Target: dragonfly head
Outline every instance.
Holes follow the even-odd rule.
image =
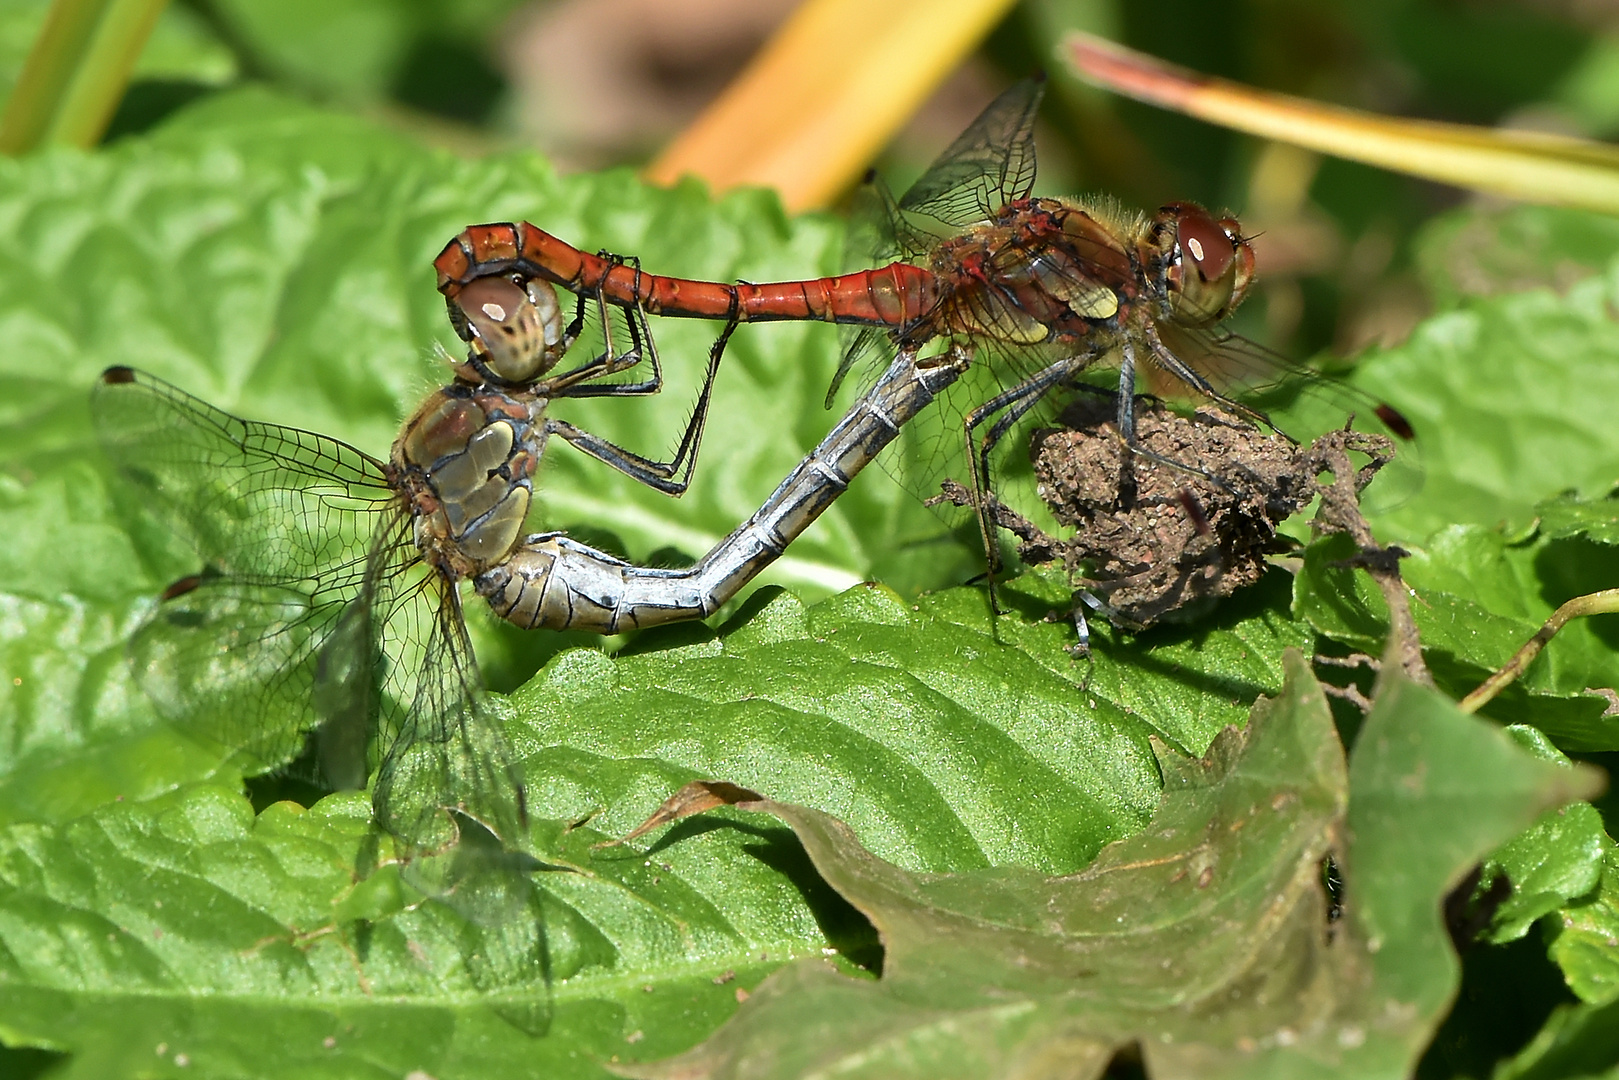
[[[470,362],[485,376],[504,384],[524,384],[543,376],[561,358],[563,332],[561,310],[552,285],[542,280],[490,275],[470,281],[449,300],[451,319],[459,335],[471,345]]]
[[[1240,224],[1235,218],[1215,219],[1199,205],[1177,201],[1161,207],[1149,232],[1149,242],[1163,275],[1163,288],[1172,318],[1186,326],[1207,327],[1227,317],[1245,296],[1255,276],[1255,260],[1249,241],[1242,236]]]

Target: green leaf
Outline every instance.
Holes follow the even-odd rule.
[[[1600,884],[1587,895],[1561,909],[1551,924],[1549,955],[1562,969],[1571,989],[1584,1001],[1599,1005],[1619,1001],[1619,848],[1609,839],[1602,860]]]
[[[0,481],[0,525],[12,539],[13,557],[0,566],[0,671],[0,741],[9,751],[0,757],[0,821],[65,821],[115,799],[152,797],[181,783],[213,776],[219,768],[217,757],[159,723],[154,709],[134,683],[124,658],[124,642],[151,606],[150,587],[138,576],[132,542],[108,507],[102,478],[87,462],[77,460],[52,471],[25,487],[13,480]],[[123,574],[108,574],[107,568],[125,568]]]
[[[1412,610],[1436,684],[1455,697],[1461,697],[1503,664],[1534,635],[1555,606],[1541,595],[1547,586],[1537,575],[1565,572],[1571,563],[1565,541],[1543,541],[1532,549],[1511,549],[1499,533],[1473,526],[1457,526],[1439,533],[1402,563],[1402,571],[1414,591]],[[1485,714],[1509,723],[1529,723],[1546,732],[1561,749],[1572,752],[1619,748],[1619,718],[1607,716],[1608,699],[1584,692],[1589,688],[1619,686],[1619,658],[1590,620],[1577,620],[1551,641],[1521,679],[1483,709]],[[1349,537],[1340,534],[1310,545],[1294,585],[1294,611],[1323,634],[1371,655],[1379,655],[1388,629],[1384,598],[1366,576],[1342,564],[1355,553]]]
[[[1599,275],[1576,282],[1562,295],[1543,290],[1489,297],[1427,319],[1403,345],[1367,354],[1358,361],[1354,381],[1360,388],[1399,407],[1416,429],[1427,479],[1419,495],[1371,519],[1382,539],[1412,543],[1453,522],[1476,522],[1487,527],[1503,520],[1526,525],[1537,503],[1572,489],[1592,496],[1605,493],[1619,473],[1619,432],[1593,403],[1619,399],[1619,327],[1609,315],[1619,284],[1619,266],[1610,262]]]
[[[1564,290],[1580,280],[1602,271],[1619,251],[1619,220],[1610,215],[1545,206],[1516,205],[1498,208],[1471,207],[1441,215],[1425,225],[1416,241],[1413,254],[1427,290],[1439,309],[1456,307],[1466,298],[1484,297],[1545,287]]]
[[[216,783],[109,805],[59,824],[14,824],[0,833],[0,959],[0,1029],[7,1041],[71,1050],[72,1075],[124,1076],[155,1060],[159,1041],[207,1076],[259,1060],[258,1038],[290,1040],[281,1068],[288,1076],[334,1059],[368,1061],[399,1076],[417,1067],[443,1080],[531,1060],[535,1069],[662,1056],[695,1043],[734,1008],[736,986],[749,987],[781,961],[833,948],[861,960],[875,951],[865,922],[819,882],[785,829],[708,822],[640,849],[592,846],[626,831],[684,778],[731,773],[843,810],[876,847],[921,870],[949,870],[1016,862],[1048,872],[1078,871],[1106,842],[1138,830],[1158,795],[1158,767],[1147,742],[1155,729],[1104,688],[1125,685],[1179,722],[1178,737],[1201,739],[1213,717],[1241,718],[1225,698],[1240,677],[1269,682],[1258,638],[1219,630],[1152,648],[1098,640],[1092,688],[1080,689],[1087,670],[1065,652],[1071,629],[988,616],[978,590],[952,590],[909,605],[881,587],[863,587],[810,608],[779,592],[712,636],[699,628],[648,636],[618,658],[583,649],[562,654],[506,705],[530,781],[534,849],[549,869],[535,875],[534,926],[544,921],[546,962],[527,962],[533,951],[406,894],[390,867],[360,878],[369,812],[361,794],[332,796],[307,813],[279,802],[254,819],[245,799]],[[1067,598],[1039,581],[1013,584],[1007,598],[1029,604]],[[62,769],[99,767],[66,749]]]
[[[1440,899],[1475,859],[1547,808],[1593,790],[1596,776],[1540,763],[1432,693],[1402,682],[1391,685],[1368,720],[1347,771],[1322,693],[1295,652],[1283,696],[1256,708],[1245,733],[1228,728],[1201,762],[1163,753],[1165,794],[1146,832],[1108,847],[1083,873],[1055,879],[1013,867],[945,875],[912,873],[870,854],[848,826],[820,811],[771,801],[741,804],[769,812],[791,824],[827,881],[875,922],[887,951],[881,980],[851,979],[814,960],[800,961],[768,979],[714,1038],[681,1059],[626,1070],[631,1076],[766,1077],[829,1073],[856,1076],[1098,1076],[1117,1050],[1134,1042],[1154,1077],[1290,1075],[1394,1076],[1407,1074],[1455,989],[1458,968],[1440,917]],[[1319,860],[1337,846],[1344,863],[1347,919],[1329,935]]]
[[[1602,874],[1604,852],[1613,845],[1606,835],[1600,813],[1590,803],[1572,803],[1546,812],[1535,824],[1492,854],[1485,862],[1480,880],[1487,885],[1504,872],[1513,888],[1495,912],[1486,938],[1493,943],[1504,943],[1522,937],[1537,920],[1596,890]],[[1505,730],[1519,746],[1542,760],[1567,767],[1572,764],[1537,729],[1513,725]]]
[[[639,803],[622,787],[552,791],[538,796],[544,813],[563,819],[605,804],[616,808],[602,827],[627,833],[672,787],[689,778],[719,776],[829,806],[866,825],[875,848],[920,868],[963,868],[1010,861],[1056,869],[1077,869],[1107,841],[1138,828],[1155,796],[1156,773],[1147,743],[1150,725],[1099,695],[1088,701],[1077,692],[1078,668],[1055,672],[1022,650],[997,647],[986,626],[966,627],[932,613],[982,601],[964,589],[929,599],[920,613],[879,587],[839,596],[807,611],[789,595],[778,595],[751,620],[723,637],[677,649],[608,658],[586,651],[564,654],[512,700],[544,748],[526,767],[547,775],[585,754],[644,761]],[[1056,634],[1048,634],[1047,651],[1061,655]]]
[[[546,815],[566,820],[604,806],[615,808],[600,823],[609,833],[626,833],[673,787],[691,778],[716,777],[829,809],[859,825],[874,852],[918,869],[941,870],[1014,863],[1056,872],[1078,869],[1106,842],[1139,829],[1157,796],[1157,771],[1147,740],[1151,735],[1202,751],[1223,726],[1243,720],[1242,701],[1281,685],[1278,656],[1298,631],[1275,613],[1188,633],[1147,634],[1127,643],[1098,638],[1089,666],[1071,658],[1072,629],[1007,615],[991,621],[979,589],[948,590],[908,604],[884,588],[868,585],[807,608],[783,593],[713,637],[696,628],[640,638],[635,649],[611,659],[591,650],[562,654],[511,700],[525,727],[516,742],[544,747],[526,763],[530,775],[554,775],[563,764],[597,757],[644,762],[638,803],[619,779],[600,789],[560,787],[531,794]],[[1002,598],[1024,611],[1042,613],[1068,600],[1041,578],[1013,581]],[[694,639],[675,649],[658,643]]]
[[[408,90],[410,78],[423,79],[424,57],[437,49],[440,63],[447,57],[462,66],[483,58],[489,33],[508,19],[519,4],[518,0],[437,0],[432,4],[397,0],[220,0],[211,7],[241,50],[251,57],[259,71],[313,96],[373,102],[396,90]]]
[[[1619,544],[1619,498],[1611,491],[1606,498],[1589,501],[1571,495],[1542,502],[1536,508],[1542,532],[1552,538],[1583,536],[1596,543],[1608,545]]]
[[[1603,1006],[1564,1006],[1555,1012],[1538,1035],[1510,1061],[1502,1064],[1494,1074],[1494,1080],[1574,1080],[1581,1077],[1612,1078],[1617,1071],[1614,1064],[1619,1058],[1619,1000]]]
[[[711,978],[734,969],[744,986],[758,979],[763,960],[756,941],[725,927],[723,892],[687,910],[696,926],[663,914],[626,922],[623,886],[600,875],[540,874],[540,878],[570,879],[554,894],[544,888],[518,928],[546,924],[545,963],[528,963],[494,986],[479,956],[501,945],[504,932],[467,925],[446,908],[405,893],[391,868],[356,884],[352,868],[371,831],[369,801],[358,793],[329,798],[309,811],[280,802],[256,818],[240,794],[198,784],[161,799],[110,806],[64,827],[12,826],[0,839],[0,1038],[70,1051],[63,1077],[134,1076],[181,1066],[198,1076],[394,1075],[480,1076],[526,1068],[534,1075],[604,1075],[598,1063],[629,1047],[677,1049],[734,1005],[734,989]],[[738,884],[760,876],[755,861],[734,846],[718,870]],[[682,930],[709,938],[702,962],[678,964]],[[677,887],[665,909],[693,901]],[[688,852],[665,856],[684,872]]]

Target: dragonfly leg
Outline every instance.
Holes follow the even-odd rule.
[[[593,359],[547,380],[541,389],[547,397],[612,397],[645,396],[660,393],[663,384],[660,360],[643,311],[639,306],[625,306],[607,301],[602,285],[598,284],[593,299],[601,315],[604,350]],[[651,375],[641,382],[589,385],[595,380],[623,372],[638,365],[644,359],[650,360]],[[621,354],[615,351],[610,311],[622,307],[631,340],[629,349]],[[582,294],[577,301],[575,317],[564,332],[563,353],[577,340],[583,328],[587,298]],[[598,256],[616,265],[632,265],[635,273],[635,295],[639,295],[641,271],[638,260],[601,252]]]
[[[1117,499],[1119,506],[1129,506],[1134,503],[1137,490],[1132,458],[1139,450],[1135,425],[1136,356],[1133,342],[1127,338],[1120,344],[1120,367],[1116,405],[1116,424],[1124,446],[1119,468]]]
[[[633,394],[640,395],[659,392],[662,381],[654,377],[651,389],[645,389],[642,384],[619,384],[595,388],[595,393],[585,392],[579,384],[621,372],[639,363],[642,357],[639,348],[634,348],[623,354],[616,354],[610,342],[610,327],[607,331],[609,344],[602,354],[576,367],[551,377],[535,387],[536,391],[547,397],[616,396],[621,385],[632,390]],[[604,314],[604,328],[608,324]]]
[[[1129,506],[1135,497],[1135,479],[1130,460],[1137,455],[1148,461],[1195,475],[1225,490],[1230,489],[1215,476],[1196,466],[1175,460],[1147,449],[1139,444],[1134,420],[1136,358],[1132,343],[1126,339],[1121,345],[1121,367],[1118,387],[1117,426],[1126,453],[1120,467],[1118,500],[1121,506]],[[1170,371],[1219,402],[1226,403],[1203,378],[1184,365],[1159,343],[1158,348],[1162,348],[1180,366]],[[1231,408],[1265,419],[1261,416],[1232,401]],[[1148,326],[1148,336],[1157,343],[1157,334]]]
[[[1134,450],[1136,443],[1134,416],[1134,407],[1136,380],[1135,355],[1132,342],[1127,339],[1121,343],[1121,356],[1117,403],[1117,427],[1127,446]]]
[[[1100,352],[1091,350],[1066,357],[1050,365],[1023,382],[997,395],[969,413],[964,422],[964,437],[971,473],[970,477],[976,514],[989,571],[989,586],[993,603],[995,574],[1001,566],[994,528],[985,504],[991,481],[990,454],[1009,429],[1041,401],[1049,391],[1067,381],[1095,360]],[[976,438],[976,430],[994,417],[994,421],[981,440]]]
[[[574,317],[567,326],[564,331],[560,352],[565,355],[582,334],[586,317],[587,297],[579,294],[576,298],[576,308]]]
[[[557,435],[581,450],[647,486],[670,495],[681,495],[687,489],[695,466],[709,410],[712,390],[725,348],[738,323],[735,313],[711,348],[704,382],[681,440],[673,457],[668,462],[660,462],[626,450],[607,440],[580,429],[564,421],[549,419],[544,423],[547,433]]]
[[[1153,358],[1160,366],[1210,400],[1255,423],[1277,430],[1275,426],[1265,414],[1219,392],[1209,381],[1179,358],[1164,344],[1155,327],[1148,321],[1144,327],[1146,336]]]

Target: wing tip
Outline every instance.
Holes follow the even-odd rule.
[[[1378,402],[1374,410],[1379,419],[1397,436],[1404,441],[1412,441],[1417,437],[1414,428],[1406,416],[1393,406],[1385,402]]]
[[[114,365],[106,368],[102,373],[100,378],[102,383],[108,385],[122,385],[136,382],[136,374],[133,368],[121,365]]]

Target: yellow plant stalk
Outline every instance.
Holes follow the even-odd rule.
[[[99,141],[123,96],[131,73],[167,0],[54,0],[0,119],[0,153],[21,154],[46,145],[67,145],[87,148]]]
[[[1388,117],[1265,91],[1193,72],[1089,34],[1073,33],[1065,39],[1060,51],[1073,71],[1083,79],[1120,94],[1230,128],[1395,171],[1523,201],[1619,213],[1619,147],[1567,136]]]
[[[687,173],[703,179],[717,192],[744,184],[776,187],[790,212],[823,207],[854,183],[898,129],[1012,6],[1012,0],[805,0],[717,100],[648,167],[646,177],[654,183],[672,183]]]

